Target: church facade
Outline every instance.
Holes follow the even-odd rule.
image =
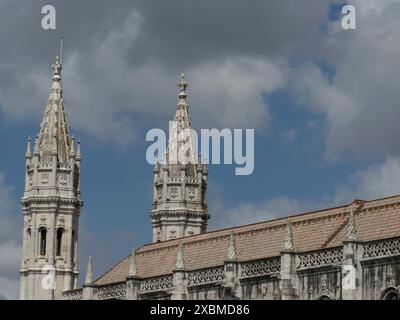
[[[102,300],[119,299],[135,300],[150,299],[209,299],[245,299],[290,300],[297,299],[400,300],[400,196],[367,201],[359,200],[338,207],[232,228],[207,232],[207,223],[210,217],[207,208],[207,196],[208,168],[194,152],[187,101],[187,84],[183,76],[178,84],[179,94],[173,126],[164,162],[154,164],[153,195],[151,218],[153,243],[138,248],[100,277],[94,280],[92,258],[88,262],[84,285],[77,288],[78,264],[77,246],[80,210],[83,204],[80,193],[80,169],[81,155],[80,146],[69,133],[61,86],[61,64],[58,58],[53,66],[53,80],[39,135],[35,139],[33,150],[29,139],[26,154],[26,178],[22,204],[24,223],[23,238],[24,242],[20,273],[20,299]],[[184,142],[191,146],[185,151],[188,163],[179,161],[179,149]]]

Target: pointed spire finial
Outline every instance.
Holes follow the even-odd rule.
[[[35,137],[34,150],[34,155],[39,155],[39,142],[38,140],[39,136],[37,133]]]
[[[233,230],[231,230],[227,252],[227,260],[232,261],[238,260],[237,259],[236,250],[236,246],[235,235]]]
[[[75,155],[75,138],[73,135],[70,139],[70,157],[72,157],[72,159]]]
[[[128,276],[136,276],[137,274],[136,256],[136,253],[135,248],[132,248],[132,252],[130,262],[129,271]]]
[[[290,220],[291,219],[287,219],[285,235],[284,240],[283,246],[283,250],[293,250],[294,248],[293,236],[292,227]]]
[[[185,80],[185,76],[183,72],[181,75],[180,83],[179,81],[178,86],[180,89],[180,91],[181,93],[186,91],[187,86],[188,88],[188,84]]]
[[[92,258],[90,255],[89,258],[88,262],[86,275],[85,280],[85,285],[92,285],[94,283],[93,270]]]
[[[81,143],[79,139],[77,142],[77,149],[76,156],[76,160],[79,161],[81,160]]]
[[[185,76],[182,72],[180,81],[178,84],[179,90],[180,88],[179,99],[179,103],[178,105],[186,104],[186,97],[187,99],[186,88],[188,87],[188,83],[185,80]]]
[[[29,136],[27,140],[27,145],[26,156],[25,154],[26,159],[30,159],[32,157],[31,150],[31,137]]]
[[[154,162],[154,163],[153,173],[157,173],[159,172],[159,168],[158,159],[156,155]]]
[[[354,205],[351,205],[349,214],[347,230],[347,240],[349,241],[353,241],[357,240],[357,232],[355,223],[355,219],[354,215],[355,207]]]
[[[184,259],[183,248],[183,244],[181,240],[179,243],[177,254],[176,257],[176,263],[175,268],[178,269],[184,269]]]
[[[61,74],[62,66],[60,62],[60,57],[56,55],[55,62],[52,66],[53,72],[53,81],[59,82],[61,79]]]

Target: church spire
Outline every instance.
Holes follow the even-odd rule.
[[[75,288],[78,275],[77,235],[80,209],[83,204],[80,191],[80,150],[78,144],[78,156],[73,147],[74,141],[68,132],[69,128],[64,106],[61,78],[62,65],[60,60],[57,56],[52,66],[53,71],[51,86],[39,132],[34,140],[33,155],[30,138],[27,144],[25,156],[26,161],[25,172],[25,183],[23,195],[21,200],[24,217],[24,225],[30,225],[32,232],[29,237],[25,236],[26,230],[25,226],[23,232],[24,249],[21,261],[20,278],[21,288],[20,295],[21,299],[59,299],[64,291]],[[55,270],[55,281],[57,285],[54,290],[44,290],[40,284],[42,276],[38,271],[54,261],[57,256],[57,262],[54,266]],[[59,255],[59,247],[56,243],[63,243],[61,251],[66,253]],[[39,227],[46,231],[46,237],[38,231]],[[28,249],[34,244],[38,247],[34,250]],[[60,233],[60,227],[64,231]],[[40,215],[35,214],[40,211]],[[90,271],[88,275],[90,281]]]
[[[200,163],[197,157],[195,136],[192,130],[189,117],[186,90],[188,85],[183,74],[178,84],[179,89],[178,102],[175,113],[174,120],[169,122],[169,134],[168,145],[160,163],[155,162],[153,169],[153,204],[151,213],[153,242],[168,240],[202,233],[206,231],[208,218],[206,196],[208,176],[207,166]]]
[[[197,159],[195,155],[195,145],[193,139],[188,109],[186,88],[188,87],[188,83],[186,82],[184,74],[181,74],[181,78],[178,84],[179,90],[179,98],[174,118],[170,126],[169,147],[168,145],[169,158],[168,160],[169,164],[185,164],[189,163],[193,164],[197,163]]]
[[[63,94],[61,84],[61,75],[62,67],[59,56],[57,56],[53,65],[52,66],[53,71],[52,82],[48,99],[37,143],[38,143],[38,150],[40,154],[40,162],[50,162],[53,151],[57,153],[57,157],[59,162],[63,163],[67,162],[71,151],[71,140],[68,133],[69,126],[64,108]]]

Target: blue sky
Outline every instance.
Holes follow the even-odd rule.
[[[150,213],[152,185],[152,166],[146,163],[145,153],[149,143],[144,140],[150,128],[167,128],[177,102],[177,82],[182,71],[187,75],[190,112],[194,128],[255,128],[255,170],[251,176],[236,176],[233,165],[210,165],[208,198],[211,217],[209,229],[254,222],[350,202],[354,198],[373,198],[400,193],[397,135],[400,129],[394,125],[398,116],[399,92],[395,85],[399,72],[399,31],[392,28],[398,21],[395,13],[400,11],[398,2],[354,1],[360,29],[347,31],[340,28],[340,1],[310,1],[296,8],[290,1],[254,1],[246,8],[239,2],[212,15],[207,5],[191,3],[182,7],[178,1],[157,5],[159,12],[145,1],[121,1],[114,5],[100,0],[94,9],[75,1],[68,3],[57,1],[59,28],[55,31],[42,32],[38,19],[42,3],[12,2],[2,0],[0,5],[3,24],[14,25],[7,17],[21,17],[20,24],[6,32],[0,22],[0,34],[5,50],[0,55],[0,144],[0,222],[9,221],[15,231],[0,230],[0,258],[10,261],[0,265],[0,282],[6,290],[0,294],[15,297],[18,275],[18,254],[8,258],[8,247],[19,248],[22,216],[19,207],[24,181],[24,155],[27,137],[36,135],[50,86],[51,65],[58,49],[58,37],[62,33],[65,38],[63,81],[66,110],[69,115],[72,133],[81,140],[83,157],[81,182],[84,205],[81,217],[80,244],[80,269],[82,274],[89,254],[93,255],[95,274],[99,275],[128,254],[133,246],[137,247],[151,241]],[[242,10],[251,12],[257,24],[240,14]],[[192,6],[203,18],[193,17]],[[257,12],[257,8],[265,13],[265,19]],[[22,3],[29,7],[23,11]]]

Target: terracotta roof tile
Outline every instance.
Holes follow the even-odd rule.
[[[249,225],[215,231],[193,236],[146,245],[137,250],[137,270],[138,276],[145,278],[171,274],[174,267],[179,240],[183,242],[185,269],[192,270],[224,265],[231,229],[234,230],[237,250],[237,257],[239,261],[248,261],[271,257],[279,256],[282,248],[287,218],[282,218]],[[289,217],[292,225],[294,244],[294,249],[300,252],[309,251],[332,247],[340,246],[345,239],[348,214],[348,205],[302,214]],[[369,241],[400,236],[400,196],[393,197],[363,202],[362,210],[355,213],[355,218],[358,241]],[[130,255],[95,281],[99,285],[124,281],[128,274]]]

